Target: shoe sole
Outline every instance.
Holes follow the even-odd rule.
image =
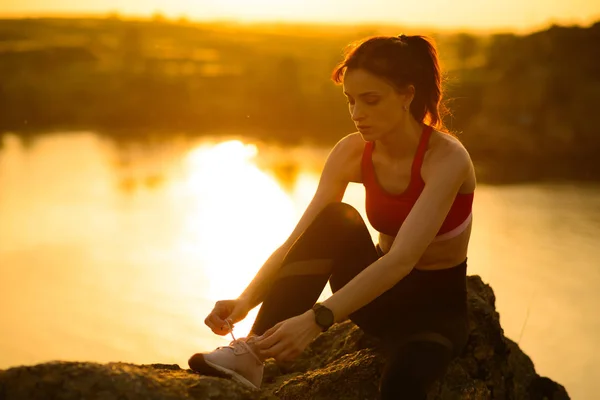
[[[255,390],[259,390],[259,388],[242,376],[234,371],[230,370],[226,368],[208,361],[204,357],[200,357],[201,363],[195,366],[194,371],[198,372],[204,375],[214,376],[224,378],[231,378],[236,381],[246,386],[251,389]]]

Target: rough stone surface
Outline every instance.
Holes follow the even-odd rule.
[[[267,361],[262,391],[251,391],[231,380],[198,375],[177,365],[154,364],[150,365],[135,365],[123,363],[98,364],[94,363],[56,362],[12,368],[0,372],[0,400],[165,400],[188,399],[227,400],[270,400],[275,399],[298,400],[320,400],[330,399],[361,400],[376,399],[378,382],[385,358],[379,349],[377,340],[366,335],[349,320],[336,325],[316,339],[301,357],[290,363],[277,365],[273,360]],[[569,397],[564,387],[548,378],[538,376],[530,358],[522,352],[516,344],[504,336],[495,307],[495,298],[492,289],[477,276],[469,276],[468,280],[470,324],[469,342],[462,356],[451,364],[444,378],[434,384],[428,400],[565,400]]]

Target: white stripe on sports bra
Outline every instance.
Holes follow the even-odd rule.
[[[458,226],[450,231],[435,237],[432,242],[437,242],[451,239],[461,234],[468,226],[472,219],[472,211],[465,220]]]

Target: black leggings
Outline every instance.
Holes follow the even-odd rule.
[[[428,389],[434,381],[443,375],[452,358],[461,352],[467,338],[466,261],[449,269],[434,271],[413,270],[393,287],[368,304],[350,315],[350,319],[366,332],[382,338],[389,352],[389,357],[383,372],[380,387],[382,399],[425,399]],[[279,322],[303,313],[314,305],[328,281],[334,293],[381,256],[381,251],[374,245],[369,232],[360,214],[352,207],[344,203],[332,203],[323,210],[293,245],[285,257],[277,279],[265,298],[252,328],[252,333],[260,335]]]

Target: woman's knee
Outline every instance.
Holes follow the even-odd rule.
[[[342,229],[357,228],[366,227],[364,220],[358,211],[352,206],[346,203],[340,202],[332,202],[325,206],[315,218],[314,223],[320,225],[324,225],[330,227],[338,227]]]
[[[367,229],[359,213],[350,205],[343,203],[331,203],[322,210],[294,244],[286,256],[285,264],[302,260],[316,259],[320,258],[333,260],[338,259],[344,254],[348,253],[347,248],[349,239],[356,238],[358,240],[351,240],[355,243],[362,243],[364,237],[366,243],[372,243]]]

